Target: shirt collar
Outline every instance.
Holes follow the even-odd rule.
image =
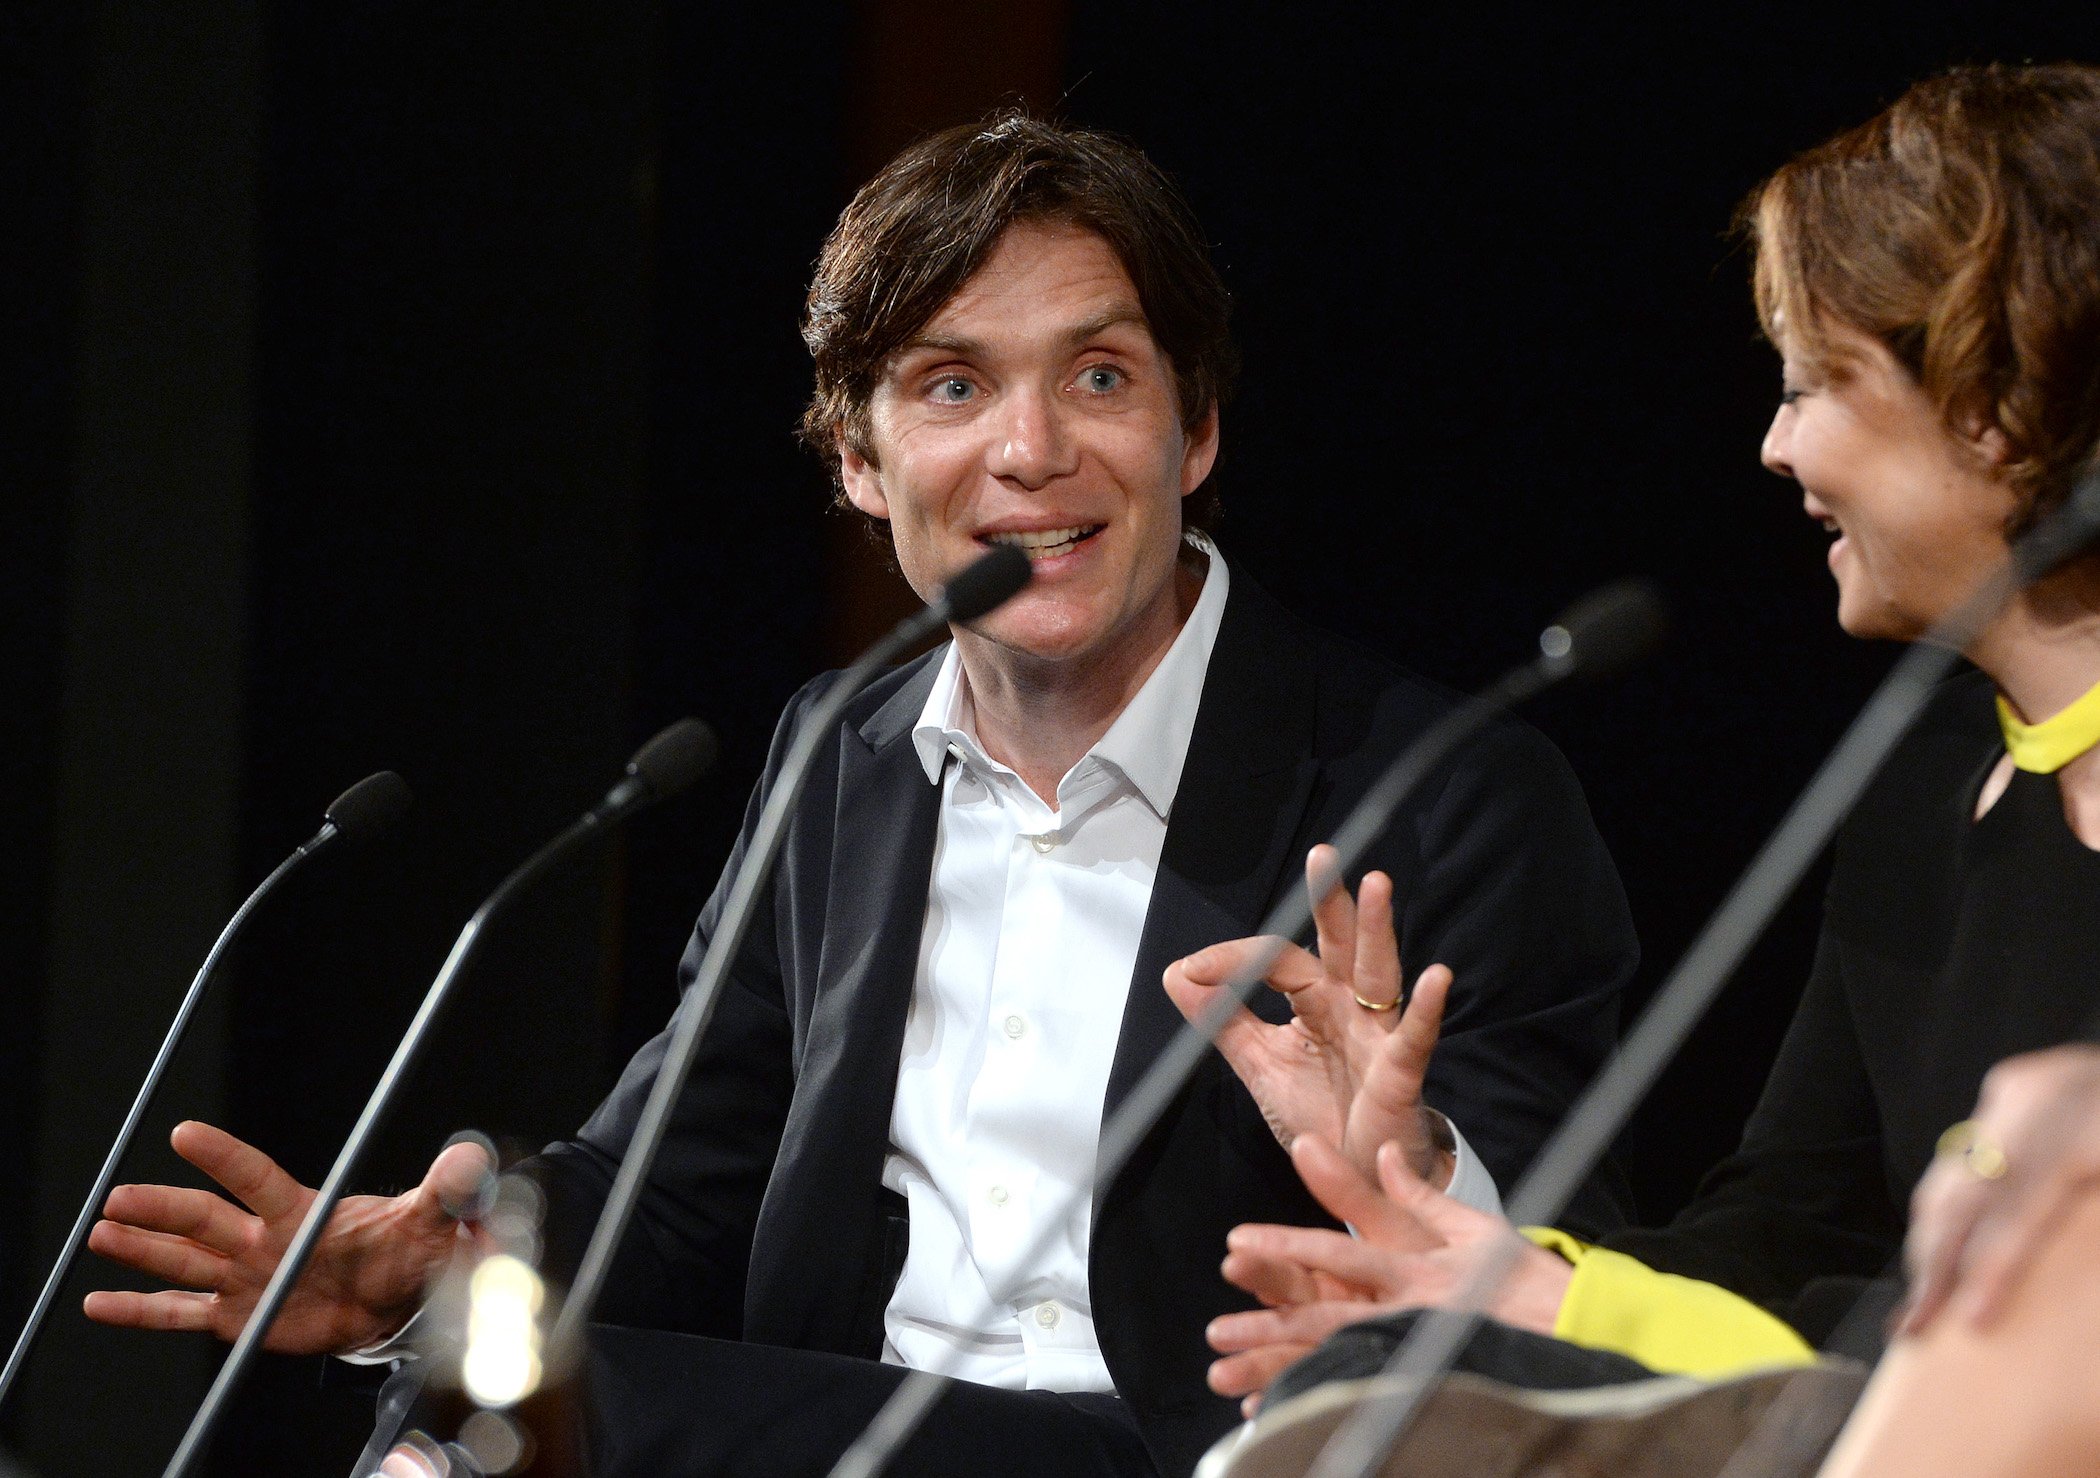
[[[1119,770],[1160,817],[1169,815],[1182,773],[1210,656],[1216,640],[1230,584],[1225,562],[1207,536],[1192,531],[1185,537],[1207,557],[1208,567],[1198,601],[1162,660],[1088,755]],[[955,643],[948,644],[911,737],[929,781],[939,783],[950,751],[990,765],[977,742],[966,677]]]

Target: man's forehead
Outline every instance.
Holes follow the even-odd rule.
[[[1132,331],[1151,341],[1151,328],[1130,277],[1108,243],[1089,231],[1066,229],[1047,239],[1024,239],[1016,250],[1005,250],[1020,227],[1013,227],[985,262],[930,317],[886,355],[888,365],[923,351],[983,356],[1001,349],[1077,349],[1101,334]]]
[[[943,347],[998,331],[1078,340],[1123,324],[1150,333],[1137,290],[1117,253],[1105,239],[1089,229],[1060,223],[1021,223],[1007,229],[979,267],[899,347],[899,352],[926,346]]]

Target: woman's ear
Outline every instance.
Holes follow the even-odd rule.
[[[1987,407],[1973,405],[1960,414],[1956,422],[1958,436],[1982,465],[1993,470],[2004,467],[2014,458],[2011,442]]]

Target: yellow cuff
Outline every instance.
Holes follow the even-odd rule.
[[[1528,1227],[1521,1230],[1530,1241],[1569,1260],[1575,1271],[1557,1318],[1553,1334],[1570,1343],[1624,1354],[1659,1372],[1719,1379],[1766,1366],[1814,1364],[1817,1354],[1793,1329],[1756,1305],[1716,1285],[1655,1270],[1629,1256],[1591,1245],[1553,1228]]]

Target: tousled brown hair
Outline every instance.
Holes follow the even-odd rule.
[[[838,477],[837,442],[870,457],[868,404],[890,355],[928,322],[987,259],[1006,230],[1021,222],[1054,222],[1082,227],[1104,238],[1131,279],[1151,333],[1172,366],[1182,425],[1192,431],[1229,398],[1238,362],[1228,331],[1230,301],[1191,210],[1174,184],[1133,145],[1104,133],[1068,128],[1010,109],[924,139],[901,153],[854,196],[823,246],[807,299],[801,333],[814,361],[815,391],[800,423],[801,437]],[[1216,492],[1210,482],[1182,502],[1185,525],[1207,529],[1217,516]]]
[[[1742,209],[1742,224],[1754,243],[1756,304],[1766,332],[1837,374],[1846,368],[1828,330],[1840,324],[1879,340],[1933,399],[1951,430],[1994,425],[2011,448],[2004,472],[2020,503],[2008,535],[2020,534],[2059,503],[2100,442],[2100,67],[2061,65],[1965,67],[1917,84],[1880,115],[1796,157],[1759,187]]]

